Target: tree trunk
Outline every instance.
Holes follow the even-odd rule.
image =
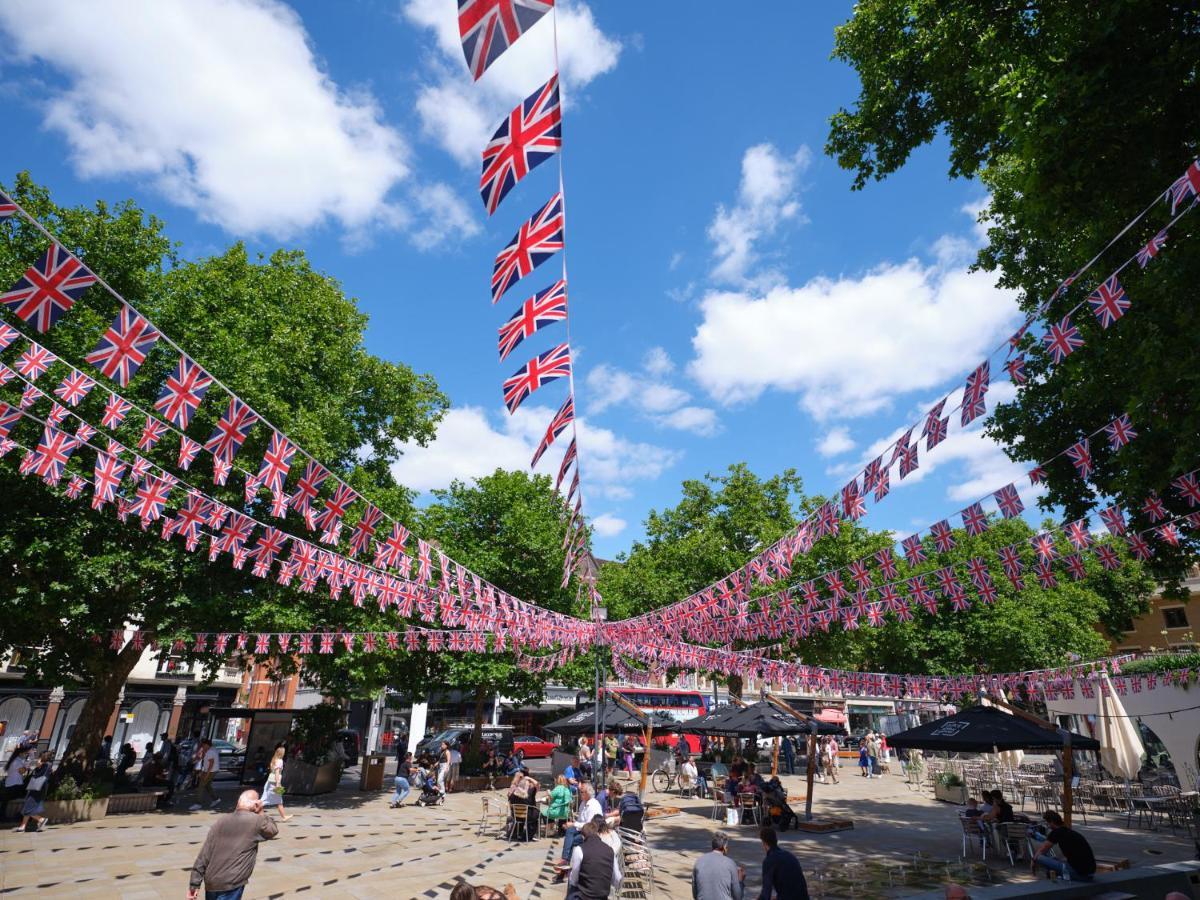
[[[68,756],[78,748],[85,752],[85,765],[89,770],[107,732],[108,723],[121,691],[134,667],[141,657],[143,650],[135,650],[131,641],[118,653],[104,653],[100,663],[94,666],[86,700],[67,747]]]
[[[484,710],[488,695],[482,684],[477,684],[475,690],[474,728],[469,748],[469,752],[474,758],[478,759],[480,752],[481,745]]]
[[[743,680],[741,676],[736,674],[728,675],[727,681],[728,689],[730,696],[741,699],[743,692]]]

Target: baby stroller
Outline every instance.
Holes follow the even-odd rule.
[[[438,790],[436,780],[430,776],[423,779],[421,787],[421,793],[419,797],[415,802],[415,805],[429,807],[440,805],[444,804],[445,796]]]
[[[799,827],[799,818],[787,803],[787,792],[777,777],[773,777],[768,781],[764,795],[764,806],[768,811],[771,818],[771,822],[779,827],[781,831],[786,831],[790,827]]]

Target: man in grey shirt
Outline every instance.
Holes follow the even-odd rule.
[[[728,839],[724,832],[718,831],[712,835],[712,850],[698,859],[693,868],[692,883],[692,892],[693,900],[742,900],[743,895],[745,871],[744,867],[737,865],[726,856]]]
[[[278,829],[273,819],[263,813],[263,806],[256,791],[248,790],[240,795],[235,812],[218,817],[211,828],[192,869],[187,900],[197,900],[202,884],[205,888],[206,900],[241,900],[246,885],[255,867],[258,844],[277,835]]]

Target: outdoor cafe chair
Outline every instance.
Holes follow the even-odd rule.
[[[757,795],[753,793],[738,794],[736,799],[741,816],[741,824],[753,824],[761,826],[762,820],[762,809]]]
[[[724,822],[725,818],[725,811],[727,807],[724,799],[725,795],[725,790],[726,776],[717,776],[714,779],[711,791],[712,795],[712,803],[710,819],[713,821]]]
[[[485,795],[482,799],[482,808],[481,817],[477,834],[481,836],[492,829],[493,825],[492,818],[494,812],[498,815],[494,826],[498,828],[504,820],[505,809],[503,804],[495,802],[491,796]]]
[[[961,856],[965,859],[967,855],[968,845],[978,839],[982,859],[986,862],[988,845],[991,841],[989,830],[979,821],[978,817],[969,817],[960,815],[959,819],[962,832],[962,845]]]
[[[518,833],[522,835],[523,839],[528,840],[530,836],[528,832],[528,820],[530,805],[526,804],[511,804],[511,815],[505,837],[509,840],[515,840]]]
[[[1006,851],[1011,865],[1015,865],[1018,860],[1031,856],[1029,844],[1030,838],[1030,827],[1027,822],[1015,822],[1000,823],[996,827],[998,841]]]

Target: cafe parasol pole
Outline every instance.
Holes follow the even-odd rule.
[[[645,724],[644,729],[645,748],[643,754],[639,792],[639,800],[644,799],[648,780],[648,771],[653,725],[652,718],[637,707],[616,690],[611,690],[608,695],[620,706],[628,712],[644,720]]]
[[[807,721],[809,728],[807,744],[807,751],[805,813],[806,821],[812,821],[812,804],[817,748],[817,741],[818,723],[816,719],[796,710],[780,698],[767,692],[765,699],[777,708],[794,716],[802,721]]]

